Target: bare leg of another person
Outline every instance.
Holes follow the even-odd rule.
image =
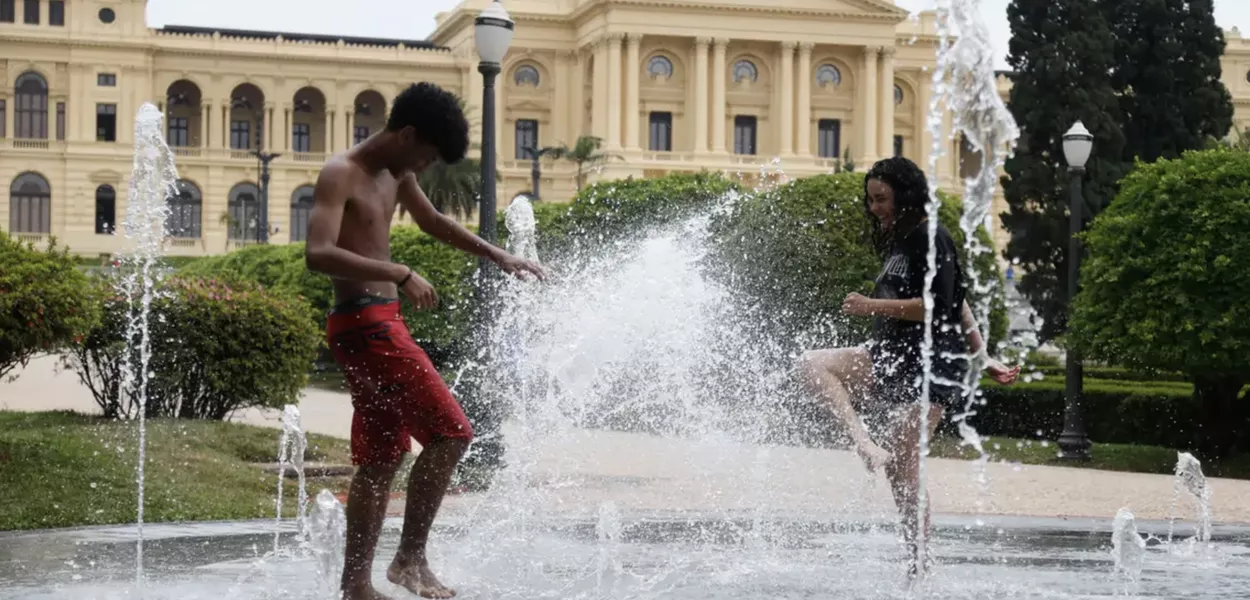
[[[445,438],[436,441],[423,448],[415,461],[409,478],[404,523],[398,552],[387,573],[388,580],[424,598],[453,598],[457,593],[439,581],[429,567],[426,547],[431,527],[458,463],[468,446],[467,440]]]
[[[920,525],[918,512],[919,496],[919,468],[920,406],[916,404],[903,409],[892,421],[886,436],[892,456],[885,469],[902,523],[904,539],[910,554],[910,575],[914,577],[927,567],[919,564],[917,539]],[[930,440],[942,415],[942,407],[931,404],[928,420]],[[931,529],[931,503],[926,503],[923,528],[927,540]]]
[[[371,570],[376,546],[384,518],[389,497],[389,486],[397,469],[397,465],[360,466],[353,477],[345,510],[346,522],[345,559],[342,581],[342,596],[344,600],[388,600],[388,597],[374,591],[371,580]]]
[[[864,348],[843,348],[828,350],[817,350],[806,352],[800,360],[800,368],[804,382],[810,392],[819,396],[845,425],[858,454],[871,472],[877,472],[890,461],[890,454],[872,441],[868,431],[854,408],[851,394],[866,395],[872,386],[872,371],[871,358]]]

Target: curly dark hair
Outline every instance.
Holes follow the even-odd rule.
[[[428,82],[414,83],[398,94],[393,102],[386,126],[388,131],[398,131],[406,127],[412,127],[418,138],[435,146],[443,163],[454,164],[465,158],[469,144],[468,134],[469,125],[465,116],[461,100],[454,94]]]
[[[904,157],[894,157],[880,160],[874,164],[865,176],[863,202],[865,211],[872,225],[871,237],[876,250],[883,255],[889,252],[895,239],[900,239],[909,233],[927,217],[926,204],[929,200],[929,187],[926,175],[914,162]],[[868,181],[876,179],[890,186],[893,191],[895,216],[892,227],[886,231],[870,209],[870,201],[867,189]]]

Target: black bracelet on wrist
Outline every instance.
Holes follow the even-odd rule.
[[[401,288],[413,277],[414,273],[413,271],[409,270],[408,274],[397,283],[397,287]]]

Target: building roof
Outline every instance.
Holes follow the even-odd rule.
[[[174,25],[166,25],[157,31],[187,35],[211,35],[215,33],[225,36],[263,40],[272,40],[280,37],[289,41],[306,41],[322,43],[336,43],[340,41],[348,45],[387,46],[394,47],[402,45],[409,48],[439,50],[448,49],[426,40],[410,40],[313,34],[230,29]]]

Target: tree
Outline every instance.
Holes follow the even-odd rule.
[[[1124,138],[1120,125],[1118,98],[1107,77],[1116,62],[1114,39],[1097,0],[1013,0],[1007,10],[1012,33],[1007,60],[1015,71],[1008,105],[1023,133],[1016,154],[1006,161],[1003,185],[1009,211],[1002,215],[1002,224],[1011,234],[1006,255],[1018,260],[1026,272],[1018,287],[1044,319],[1041,336],[1049,340],[1065,330],[1067,314],[1068,177],[1062,151],[1062,135],[1080,119],[1096,138],[1084,181],[1087,222],[1115,196],[1116,183],[1127,169],[1123,162]]]
[[[1210,458],[1225,458],[1236,448],[1238,435],[1247,425],[1247,398],[1237,399],[1250,377],[1250,301],[1250,237],[1250,153],[1229,149],[1186,152],[1180,159],[1138,164],[1136,170],[1122,181],[1120,195],[1084,236],[1091,254],[1081,271],[1082,290],[1076,301],[1072,332],[1073,340],[1086,354],[1137,369],[1184,372],[1192,379],[1201,417],[1197,446]]]
[[[33,245],[21,242],[0,231],[0,380],[19,367],[23,367],[37,354],[58,350],[86,335],[99,320],[100,310],[87,276],[77,268],[74,257],[63,247],[57,247],[54,241],[50,242],[46,251],[37,250]]]
[[[549,149],[548,155],[557,160],[568,160],[575,163],[577,167],[575,176],[577,189],[580,192],[584,185],[588,169],[604,164],[618,156],[600,151],[603,139],[593,136],[580,136],[572,148],[565,145],[560,145]]]
[[[1119,93],[1126,140],[1123,160],[1131,162],[1135,157],[1149,163],[1161,158],[1177,158],[1183,151],[1203,148],[1208,137],[1224,138],[1231,127],[1233,111],[1230,94],[1221,80],[1221,61],[1226,45],[1222,29],[1215,22],[1212,0],[1102,0],[1116,43],[1111,83]]]

